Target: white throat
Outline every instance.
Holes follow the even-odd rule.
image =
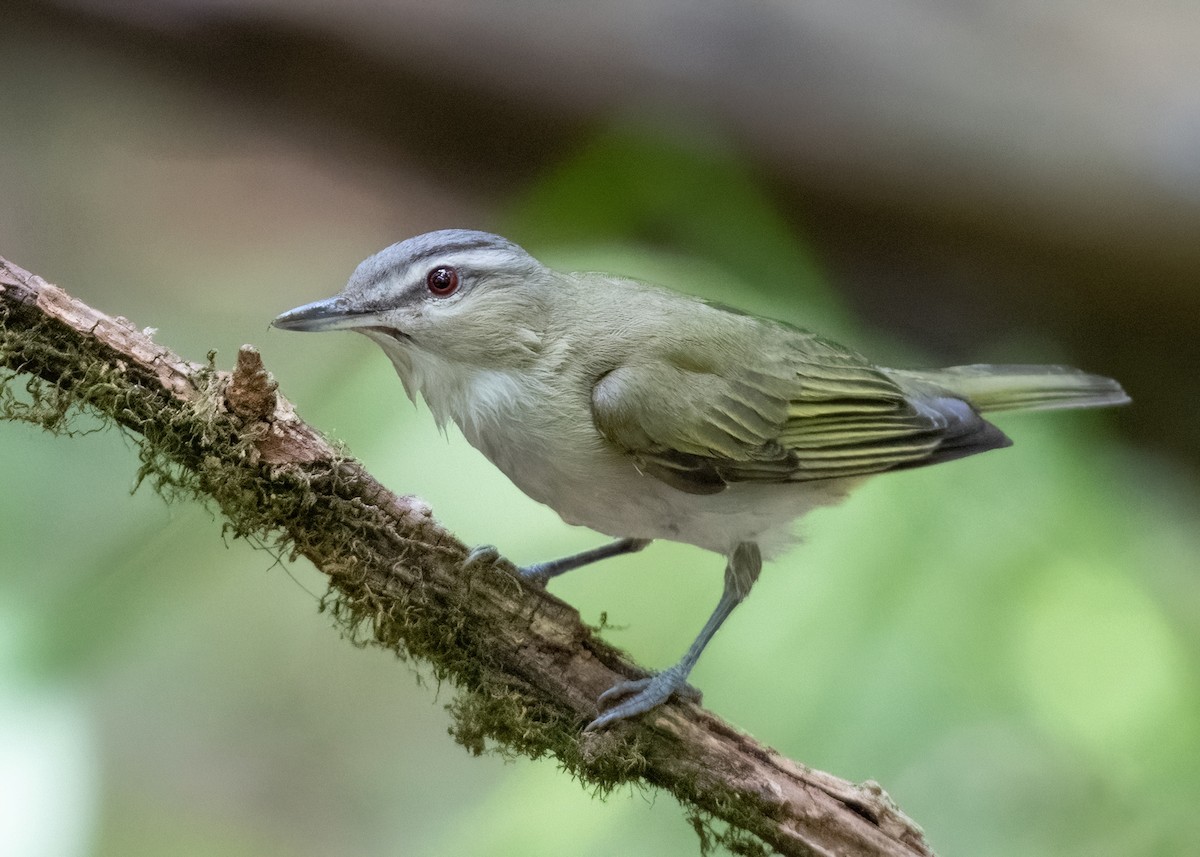
[[[453,420],[472,443],[478,447],[477,439],[499,425],[508,422],[520,403],[529,399],[528,385],[539,383],[526,372],[504,369],[487,369],[428,355],[420,349],[414,348],[407,351],[401,361],[392,360],[410,392],[420,391],[440,429]]]

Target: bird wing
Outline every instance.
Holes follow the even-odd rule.
[[[929,384],[906,388],[850,350],[806,334],[774,364],[758,357],[753,370],[743,365],[718,369],[690,350],[666,353],[648,361],[621,365],[604,374],[593,389],[592,404],[595,427],[604,438],[633,459],[639,470],[683,491],[698,494],[716,493],[737,482],[793,482],[857,476],[898,468],[925,465],[1009,444],[1008,439],[961,398]]]

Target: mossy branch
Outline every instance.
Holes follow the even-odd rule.
[[[693,703],[673,702],[644,717],[594,734],[580,730],[596,713],[595,698],[615,681],[647,674],[581,622],[576,610],[545,592],[525,586],[502,565],[464,573],[465,546],[439,524],[424,501],[394,494],[302,420],[279,394],[253,347],[243,347],[231,374],[182,359],[125,320],[105,315],[0,258],[0,418],[34,422],[51,431],[68,431],[71,414],[85,409],[129,431],[139,441],[140,477],[169,497],[194,497],[219,507],[231,532],[308,559],[330,578],[325,605],[352,641],[377,645],[428,664],[436,678],[455,684],[452,735],[471,751],[556,758],[561,766],[601,795],[627,782],[663,788],[677,797],[695,824],[705,850],[714,843],[746,855],[771,850],[790,855],[931,855],[920,831],[874,782],[857,785],[788,760]]]

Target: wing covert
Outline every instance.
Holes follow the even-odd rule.
[[[809,361],[792,353],[787,363],[762,370],[717,371],[699,360],[666,358],[620,366],[603,375],[593,389],[592,404],[595,427],[604,438],[632,458],[638,469],[688,493],[716,493],[737,482],[790,482],[858,476],[896,468],[918,466],[1007,445],[1007,439],[966,402],[938,389],[908,390],[852,353],[816,355]]]

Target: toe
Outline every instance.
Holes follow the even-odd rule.
[[[549,563],[538,563],[527,566],[519,567],[520,576],[526,581],[533,585],[544,589],[552,575],[549,572],[548,567]]]
[[[644,679],[622,681],[609,688],[600,695],[597,700],[598,708],[602,711],[612,706],[616,701],[644,690],[651,682],[652,678],[642,678]]]
[[[480,545],[470,551],[462,564],[462,568],[467,569],[474,567],[492,564],[498,561],[501,557],[497,548],[493,545]]]

